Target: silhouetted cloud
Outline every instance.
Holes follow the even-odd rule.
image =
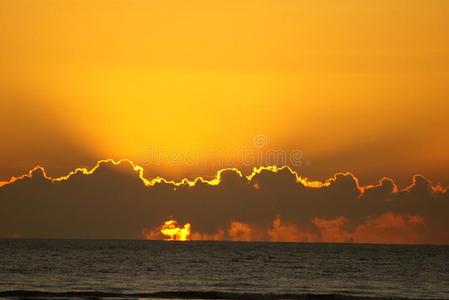
[[[261,240],[284,241],[405,243],[449,243],[449,199],[447,187],[434,186],[424,176],[414,175],[411,185],[404,189],[399,189],[392,179],[384,178],[374,185],[362,186],[352,173],[339,173],[326,181],[309,181],[287,167],[260,167],[246,177],[238,169],[227,169],[219,171],[214,178],[199,178],[175,182],[160,178],[148,179],[143,176],[143,169],[128,160],[114,161],[100,161],[93,169],[78,169],[61,178],[49,178],[42,167],[37,167],[28,174],[4,182],[0,188],[0,236],[14,237],[81,238],[142,238],[157,239],[162,237],[158,229],[168,218],[175,218],[180,224],[191,223],[191,239],[224,240]]]

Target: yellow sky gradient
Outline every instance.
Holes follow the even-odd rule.
[[[38,164],[44,165],[51,176],[62,175],[75,167],[93,165],[96,160],[107,158],[130,158],[138,163],[150,146],[154,151],[204,154],[216,150],[227,153],[243,148],[253,149],[253,137],[261,133],[269,139],[265,149],[300,149],[303,154],[303,165],[294,169],[314,179],[325,179],[339,171],[352,171],[364,184],[388,175],[403,185],[410,182],[411,174],[422,173],[436,183],[449,184],[449,141],[447,137],[449,132],[449,1],[294,1],[162,0],[158,1],[128,0],[47,0],[37,1],[5,0],[0,3],[0,133],[3,137],[0,146],[0,180],[23,173]],[[148,173],[171,177],[213,175],[217,165],[190,165],[184,162],[175,165],[163,160],[159,165],[144,166]]]

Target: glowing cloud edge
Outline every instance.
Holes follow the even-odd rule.
[[[37,165],[27,173],[16,177],[14,176],[7,181],[0,181],[0,188],[21,180],[33,178],[33,173],[37,171],[41,171],[44,178],[52,182],[59,182],[68,180],[73,176],[77,174],[88,175],[92,175],[102,164],[109,163],[113,165],[118,165],[122,163],[126,163],[130,164],[134,172],[138,172],[139,178],[146,187],[151,187],[161,183],[170,184],[176,187],[183,186],[193,187],[200,183],[215,186],[220,185],[222,178],[222,173],[228,171],[232,171],[249,182],[257,175],[264,171],[268,171],[273,173],[277,173],[284,170],[288,170],[291,174],[295,176],[297,182],[308,188],[317,188],[328,187],[336,180],[338,175],[349,176],[353,178],[357,188],[362,195],[367,190],[381,185],[383,180],[389,180],[393,185],[393,192],[409,191],[415,185],[416,179],[419,176],[429,182],[433,192],[440,192],[444,193],[448,190],[449,186],[433,185],[425,176],[418,174],[413,175],[411,184],[400,190],[392,178],[384,177],[375,184],[361,186],[357,177],[350,172],[339,172],[324,181],[314,180],[310,180],[306,177],[302,177],[290,167],[286,165],[282,166],[265,166],[253,167],[251,174],[245,176],[238,168],[225,168],[218,170],[212,179],[205,179],[202,175],[191,180],[184,178],[179,181],[169,180],[159,176],[152,179],[144,178],[144,168],[136,164],[131,159],[122,159],[118,160],[110,159],[98,160],[96,165],[90,169],[84,168],[77,168],[66,175],[54,178],[47,175],[44,167]]]

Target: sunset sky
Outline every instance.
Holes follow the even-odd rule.
[[[260,165],[288,165],[302,177],[324,182],[339,172],[351,172],[362,186],[376,184],[384,177],[392,178],[399,188],[406,190],[416,174],[421,174],[434,186],[446,187],[449,182],[449,1],[437,0],[360,1],[242,0],[150,0],[2,0],[0,6],[0,182],[25,174],[36,166],[43,166],[48,176],[54,178],[65,175],[79,167],[93,168],[100,159],[129,159],[142,168],[146,178],[161,177],[176,180],[199,177],[210,178],[221,168],[234,167],[247,174]],[[290,157],[284,161],[266,157],[277,150]],[[259,157],[247,163],[242,152]],[[299,154],[292,164],[291,153]],[[275,219],[277,212],[273,210],[270,221]],[[257,145],[257,138],[262,138],[263,145]],[[227,160],[217,162],[217,156]]]
[[[449,138],[449,100],[449,3],[445,1],[375,1],[368,5],[359,1],[246,1],[204,0],[185,1],[95,0],[91,1],[57,0],[30,1],[6,0],[0,3],[0,91],[2,108],[0,112],[1,152],[0,179],[22,174],[38,164],[45,166],[50,175],[60,176],[78,166],[94,166],[97,160],[107,158],[139,160],[152,147],[153,151],[204,154],[211,151],[228,152],[253,147],[253,136],[261,134],[269,139],[265,149],[300,149],[303,154],[302,174],[317,179],[327,178],[340,171],[351,171],[367,184],[386,176],[394,177],[402,186],[410,184],[412,174],[420,173],[437,182],[449,185]],[[212,175],[222,166],[203,164],[195,166],[184,162],[174,166],[163,161],[157,165],[146,165],[147,173],[179,178],[183,176]]]

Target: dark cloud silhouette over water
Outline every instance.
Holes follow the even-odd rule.
[[[229,169],[218,172],[216,178],[177,182],[171,182],[161,178],[147,179],[143,177],[143,170],[126,160],[119,162],[103,161],[90,171],[80,169],[62,178],[52,179],[47,176],[43,168],[36,168],[29,174],[0,184],[0,237],[50,238],[148,238],[167,218],[173,218],[182,223],[190,222],[192,226],[192,239],[270,240],[277,241],[411,243],[449,243],[449,199],[447,187],[434,186],[424,176],[415,175],[410,186],[400,191],[393,180],[385,178],[371,186],[360,186],[356,177],[349,173],[340,173],[325,181],[308,181],[287,167],[279,168],[272,167],[256,169],[250,176],[243,176],[237,169]]]

